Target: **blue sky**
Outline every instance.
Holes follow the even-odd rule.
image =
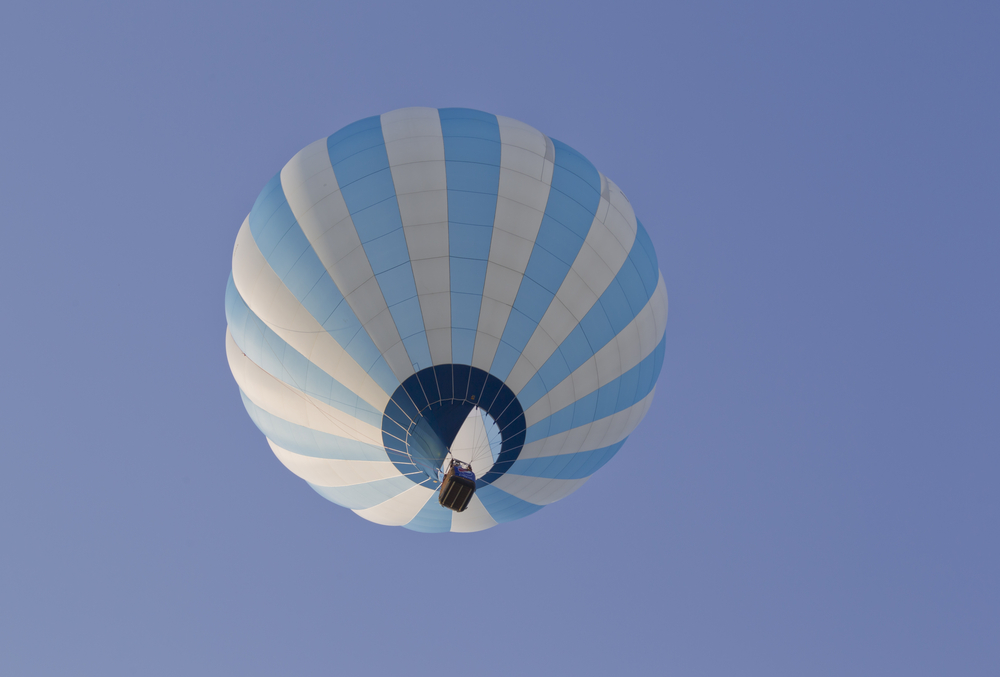
[[[879,675],[994,675],[1000,662],[998,391],[1000,207],[1000,12],[994,3],[508,3],[97,3],[8,7],[0,29],[0,175],[4,220],[0,283],[4,322],[4,461],[0,479],[0,673],[21,675],[334,674],[437,674],[452,651],[476,674]],[[327,502],[279,465],[244,410],[225,359],[223,298],[235,233],[264,183],[301,147],[363,117],[416,105],[471,107],[519,119],[579,150],[625,191],[655,244],[670,297],[666,356],[652,410],[618,455],[576,494],[528,518],[472,535],[427,535],[371,524]]]

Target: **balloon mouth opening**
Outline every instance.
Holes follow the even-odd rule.
[[[477,407],[452,406],[432,409],[418,420],[408,432],[406,450],[414,464],[429,478],[440,482],[451,465],[456,462],[471,469],[478,478],[487,475],[498,459],[502,450],[503,436],[495,419],[487,411]]]
[[[470,411],[449,448],[449,454],[440,470],[445,473],[451,463],[457,462],[470,468],[477,477],[487,474],[492,468],[498,458],[502,448],[502,435],[495,419],[487,412],[477,406]]]
[[[506,472],[519,456],[526,434],[523,410],[515,395],[502,381],[484,371],[468,365],[449,364],[426,368],[407,378],[394,392],[383,414],[383,441],[387,455],[403,475],[415,483],[435,489],[453,459],[470,465],[477,476],[477,487],[492,483]]]

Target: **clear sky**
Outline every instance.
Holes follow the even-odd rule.
[[[463,3],[15,3],[0,20],[0,144],[3,464],[0,473],[0,672],[6,675],[438,675],[450,660],[478,675],[996,675],[1000,666],[1000,358],[1000,47],[1000,10],[995,2]],[[363,117],[417,105],[471,107],[516,118],[576,148],[625,191],[655,243],[670,298],[666,356],[652,410],[621,452],[580,491],[528,518],[476,534],[423,534],[371,524],[321,498],[279,464],[245,412],[224,355],[224,293],[236,231],[265,182],[301,147]]]

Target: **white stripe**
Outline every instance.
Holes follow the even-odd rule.
[[[236,381],[247,397],[257,406],[275,416],[291,423],[336,436],[355,440],[382,448],[382,430],[310,396],[298,389],[273,377],[247,357],[240,349],[227,328],[226,343],[229,365]]]
[[[501,140],[501,168],[496,212],[472,364],[486,372],[490,369],[522,279],[543,217],[552,179],[554,152],[551,140],[526,124],[497,115]]]
[[[453,515],[451,531],[468,533],[487,529],[497,525],[497,523],[488,512],[477,495],[473,494],[473,497],[465,511],[459,513],[457,512]]]
[[[281,171],[281,183],[290,208],[311,246],[393,372],[400,383],[413,373],[412,362],[409,358],[347,208],[329,158],[326,138],[311,144],[295,155]]]
[[[609,179],[605,179],[605,197],[609,203],[610,209],[604,220],[604,223],[612,235],[617,239],[621,249],[627,253],[631,250],[637,231],[637,220],[631,205],[618,186]],[[607,251],[613,252],[613,256],[605,257],[605,244],[597,250],[612,269],[617,270],[614,262],[619,254],[608,242]]]
[[[233,258],[233,277],[235,286],[246,303],[265,324],[292,347],[340,383],[346,385],[362,399],[378,411],[383,411],[390,397],[300,303],[281,281],[264,258],[252,236],[247,218],[238,233]]]
[[[591,451],[604,448],[622,441],[632,432],[647,412],[652,402],[655,387],[650,393],[637,403],[626,409],[584,425],[524,445],[517,459],[530,459]]]
[[[438,110],[433,108],[405,108],[381,115],[381,124],[415,282],[432,360],[435,365],[451,363],[450,272],[447,188],[443,137]]]
[[[663,278],[660,274],[656,289],[644,308],[617,336],[583,364],[525,411],[526,426],[532,425],[578,400],[617,378],[638,364],[656,348],[665,331],[667,297]]]
[[[637,227],[633,211],[618,187],[601,174],[602,194],[596,215],[585,240],[568,273],[506,381],[513,392],[519,392],[549,358],[591,309],[621,269],[633,245]]]
[[[376,523],[391,526],[402,526],[411,522],[429,500],[436,496],[436,492],[423,486],[415,485],[413,487],[386,501],[370,508],[352,511],[363,518]]]
[[[589,478],[566,480],[531,477],[506,473],[495,481],[491,485],[525,501],[537,505],[547,505],[563,498],[580,488]]]
[[[324,487],[338,487],[351,486],[401,476],[401,474],[391,461],[365,461],[324,459],[301,455],[283,448],[268,439],[269,445],[280,462],[294,474],[311,484]]]

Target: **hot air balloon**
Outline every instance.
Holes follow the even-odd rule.
[[[247,411],[281,463],[321,495],[373,522],[425,532],[474,532],[523,517],[574,492],[615,455],[648,410],[663,359],[667,296],[650,238],[623,193],[576,150],[516,120],[469,109],[408,108],[361,120],[300,150],[263,189],[237,235],[226,298],[228,360]]]

